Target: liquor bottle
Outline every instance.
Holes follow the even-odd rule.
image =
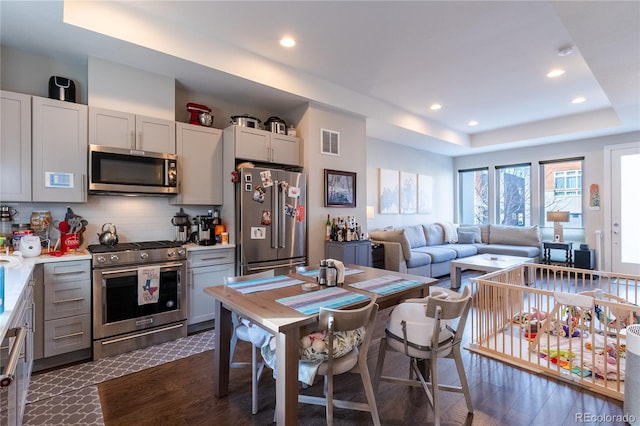
[[[330,240],[333,241],[337,241],[337,232],[338,230],[336,220],[337,219],[333,218],[331,231],[331,235]]]
[[[332,223],[330,219],[330,215],[328,213],[326,223],[326,231],[325,240],[327,240],[327,241],[331,239],[332,227]]]

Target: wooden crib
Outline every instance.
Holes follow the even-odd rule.
[[[574,383],[604,395],[623,400],[626,350],[625,327],[638,321],[640,310],[639,289],[640,277],[541,264],[525,264],[470,279],[473,296],[472,335],[469,350],[536,372]]]

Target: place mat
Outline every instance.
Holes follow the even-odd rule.
[[[278,275],[278,276],[262,278],[258,278],[226,284],[228,287],[245,294],[281,288],[304,283],[304,281],[283,275]]]
[[[314,277],[314,278],[319,276],[319,269],[313,269],[311,270],[303,271],[298,273],[301,275],[309,277]],[[356,274],[364,272],[364,271],[359,269],[353,268],[345,267],[345,276],[353,275]]]
[[[385,276],[355,283],[349,285],[355,288],[372,292],[377,294],[386,295],[409,288],[419,286],[423,284],[422,282],[404,279],[404,278],[392,275]]]
[[[319,313],[321,307],[329,308],[333,309],[370,299],[370,297],[341,288],[337,287],[332,287],[321,290],[284,298],[275,301],[289,307],[305,315],[310,315]]]

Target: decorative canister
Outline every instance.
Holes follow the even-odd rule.
[[[29,235],[33,235],[33,231],[30,228],[30,224],[13,224],[12,227],[13,232],[12,233],[12,243],[14,251],[18,251],[20,248],[20,240],[22,236]]]
[[[48,240],[49,236],[49,228],[52,221],[52,217],[50,211],[33,211],[30,218],[30,224],[34,234],[39,237],[41,241]]]

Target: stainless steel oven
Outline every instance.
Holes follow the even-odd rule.
[[[97,359],[141,348],[186,336],[186,251],[179,243],[170,241],[149,242],[117,244],[112,247],[100,245],[87,247],[92,254],[93,310],[93,358]],[[152,273],[154,281],[141,279],[141,274]]]

